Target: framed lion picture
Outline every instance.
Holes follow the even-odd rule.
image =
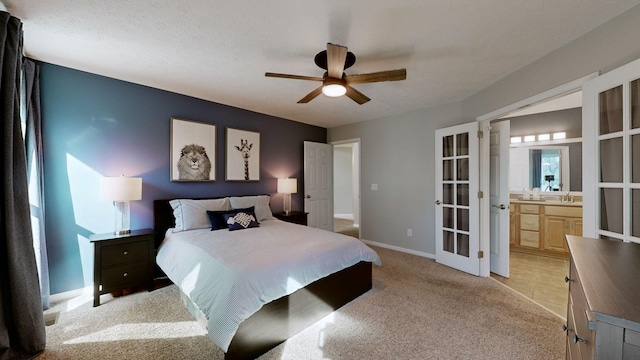
[[[215,164],[216,154],[215,150],[216,142],[216,126],[212,124],[174,118],[171,118],[171,142],[170,146],[171,156],[171,181],[189,182],[212,181],[216,181]]]

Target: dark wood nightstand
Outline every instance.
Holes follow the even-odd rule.
[[[283,212],[273,214],[277,219],[288,222],[307,226],[307,217],[308,213],[300,211],[292,211],[287,214]]]
[[[150,292],[154,287],[154,266],[155,262],[154,233],[152,229],[142,229],[140,230],[132,230],[130,234],[118,235],[111,233],[90,235],[89,239],[95,245],[94,252],[94,307],[100,305],[100,295],[134,287],[147,287]]]

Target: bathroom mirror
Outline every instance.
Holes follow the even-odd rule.
[[[532,189],[537,187],[542,192],[573,191],[582,191],[581,185],[582,179],[581,174],[582,170],[581,143],[571,143],[573,144],[519,146],[510,148],[510,192],[522,192],[524,188]]]

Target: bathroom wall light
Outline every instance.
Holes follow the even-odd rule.
[[[554,140],[561,139],[565,139],[566,137],[566,132],[556,132],[558,133],[553,133],[553,138]]]

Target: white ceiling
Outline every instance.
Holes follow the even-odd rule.
[[[640,0],[439,0],[393,0],[341,0],[213,1],[123,0],[101,1],[66,0],[4,0],[9,11],[24,22],[25,54],[39,60],[314,125],[329,127],[390,116],[436,105],[460,101],[571,41],[638,4]],[[295,103],[320,84],[315,82],[264,77],[265,71],[322,77],[323,71],[312,62],[315,54],[325,49],[327,41],[346,46],[357,56],[356,64],[344,72],[351,74],[407,68],[407,81],[353,85],[373,100],[361,106],[346,97],[333,99],[321,95],[306,105]]]

